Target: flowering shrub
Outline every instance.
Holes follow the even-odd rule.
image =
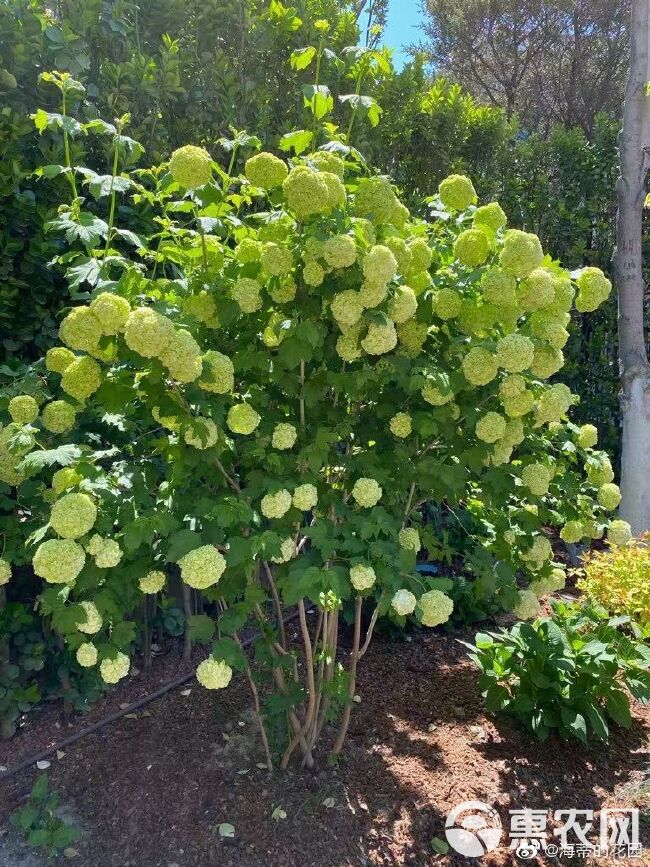
[[[5,426],[0,432],[0,482],[18,490],[22,517],[10,525],[1,576],[13,565],[29,563],[44,582],[38,603],[84,667],[96,666],[107,684],[127,676],[136,627],[132,613],[173,576],[202,594],[207,613],[191,616],[187,626],[195,640],[211,642],[217,625],[221,636],[196,675],[211,690],[227,686],[233,670],[250,671],[237,634],[249,619],[263,624],[256,656],[284,698],[293,735],[281,762],[299,748],[307,765],[324,722],[343,710],[334,753],[342,748],[355,689],[355,671],[379,615],[435,627],[452,615],[451,581],[420,576],[414,569],[418,550],[436,545],[421,508],[426,504],[464,505],[475,520],[492,594],[500,606],[533,617],[537,597],[559,580],[543,527],[568,525],[571,538],[603,535],[616,499],[609,461],[587,433],[566,418],[574,399],[567,387],[547,381],[564,363],[559,337],[575,292],[571,277],[542,250],[536,236],[508,228],[496,202],[477,208],[472,182],[458,175],[443,182],[433,205],[444,218],[428,222],[410,215],[386,177],[363,177],[354,152],[336,140],[322,150],[288,160],[262,152],[248,158],[240,176],[225,176],[202,148],[180,148],[167,165],[120,176],[111,187],[108,223],[96,216],[82,194],[61,209],[52,229],[64,232],[73,247],[64,258],[71,284],[82,287],[81,302],[62,318],[58,345],[8,395]],[[306,684],[294,684],[283,631],[278,624],[284,606],[298,606],[306,666]],[[350,671],[335,663],[338,613],[347,599],[354,599],[356,618]],[[118,187],[147,229],[137,236],[114,223]],[[579,291],[592,302],[604,298],[605,283],[590,273]],[[376,609],[368,633],[361,636],[361,604],[367,598]],[[533,582],[523,597],[515,580],[520,573]],[[315,628],[309,629],[307,606],[318,609]],[[125,137],[115,133],[116,165]]]

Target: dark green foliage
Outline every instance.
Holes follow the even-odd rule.
[[[553,616],[540,618],[531,624],[523,622],[498,633],[477,634],[470,656],[481,670],[480,684],[489,713],[511,715],[543,741],[555,730],[564,738],[574,737],[585,743],[592,734],[603,741],[608,739],[610,721],[625,727],[632,724],[627,689],[638,700],[647,703],[650,699],[650,649],[640,638],[639,631],[627,617],[610,618],[603,609],[572,603],[553,603]]]
[[[49,790],[47,774],[41,774],[38,778],[32,789],[28,803],[11,815],[11,823],[22,832],[29,846],[45,850],[48,855],[55,857],[72,844],[79,836],[79,832],[70,824],[62,820],[56,813],[59,803],[59,798],[56,793]]]

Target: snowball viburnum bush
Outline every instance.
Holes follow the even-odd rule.
[[[531,234],[507,227],[505,214],[496,201],[479,206],[471,180],[457,174],[440,183],[432,222],[412,217],[387,177],[367,175],[355,152],[336,146],[288,158],[264,152],[248,157],[237,176],[219,178],[211,154],[195,145],[178,149],[166,167],[124,174],[129,213],[138,214],[138,248],[113,229],[105,254],[73,248],[64,258],[71,280],[86,279],[89,299],[61,316],[60,341],[0,405],[0,493],[16,487],[24,519],[11,523],[0,567],[0,583],[11,586],[11,566],[31,564],[42,585],[38,606],[69,643],[81,667],[96,667],[107,684],[127,676],[143,610],[182,591],[189,609],[188,637],[211,645],[211,656],[198,666],[197,680],[209,689],[225,688],[234,674],[257,664],[282,674],[279,688],[305,705],[294,715],[291,747],[312,764],[311,743],[323,727],[317,713],[342,712],[344,735],[354,683],[337,663],[318,667],[318,659],[336,659],[337,622],[343,605],[355,606],[355,665],[362,646],[361,593],[380,616],[435,627],[453,616],[454,581],[415,572],[417,552],[436,550],[436,533],[425,518],[427,505],[470,513],[478,552],[467,567],[497,606],[532,618],[542,594],[560,585],[544,529],[556,524],[566,542],[605,535],[619,547],[627,542],[625,526],[609,518],[619,499],[609,458],[597,449],[597,431],[568,420],[574,399],[567,387],[547,381],[561,370],[567,320],[575,296],[579,309],[594,309],[611,291],[605,276],[588,268],[573,280]],[[306,645],[305,659],[317,660],[312,686],[288,683],[302,667],[287,664],[277,612],[297,606],[304,638],[308,604],[319,608],[315,649]],[[241,647],[239,631],[262,621],[255,661]],[[89,220],[96,205],[80,197],[78,205]],[[519,591],[517,581],[527,576],[532,588]],[[99,273],[85,267],[92,252]]]

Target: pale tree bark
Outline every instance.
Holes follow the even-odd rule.
[[[650,33],[650,0],[634,0],[632,9],[630,70],[624,104],[623,128],[620,137],[621,175],[617,184],[618,202],[617,241],[614,257],[614,272],[619,302],[619,347],[621,380],[622,448],[621,484],[622,491],[621,517],[629,522],[635,535],[650,529],[650,374],[644,328],[644,283],[642,269],[642,240],[646,177],[650,163]]]

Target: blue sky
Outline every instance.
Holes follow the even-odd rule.
[[[419,41],[421,35],[420,28],[422,21],[421,5],[420,0],[389,0],[389,6],[387,22],[383,37],[383,43],[395,50],[394,61],[397,68],[401,68],[408,57],[402,48]]]

